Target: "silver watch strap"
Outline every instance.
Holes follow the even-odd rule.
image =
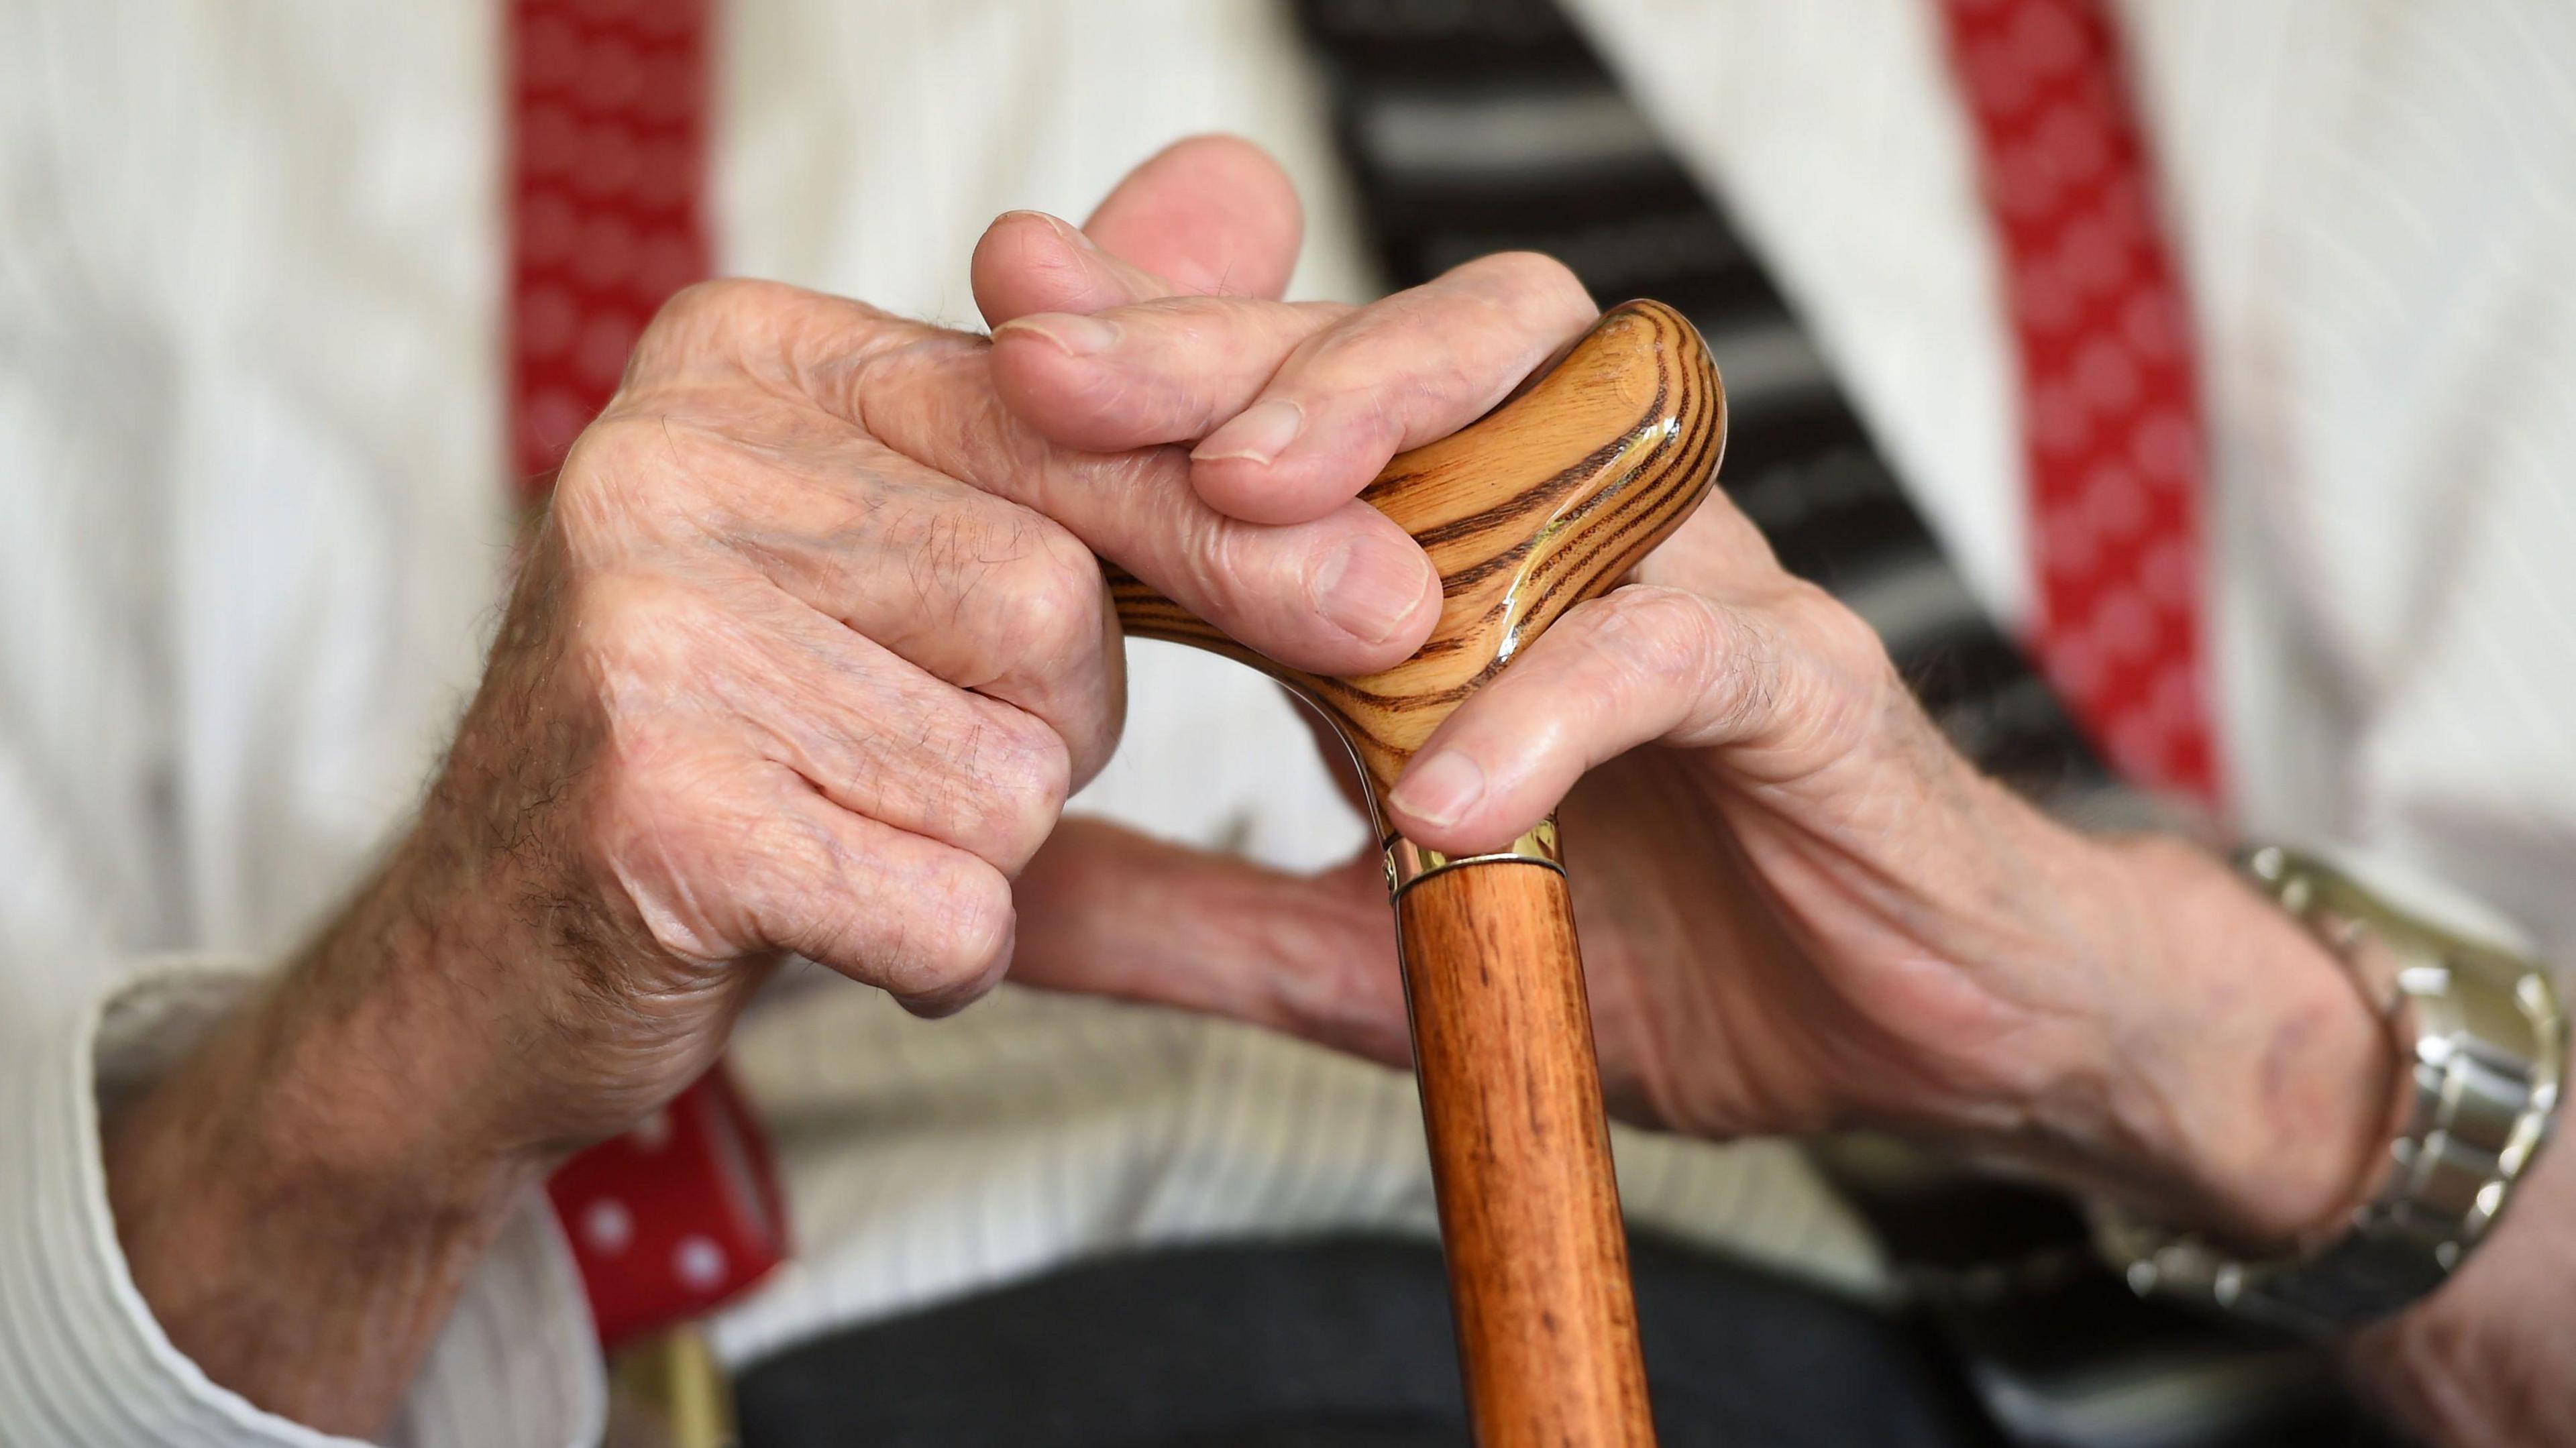
[[[2547,972],[2516,953],[2444,929],[2402,909],[2325,862],[2276,847],[2260,847],[2243,857],[2249,876],[2332,947],[2385,1017],[2407,1077],[2407,1107],[2373,1190],[2338,1236],[2277,1260],[2243,1261],[2197,1238],[2106,1219],[2103,1246],[2122,1263],[2134,1289],[2208,1301],[2242,1315],[2307,1332],[2332,1332],[2391,1314],[2435,1290],[2493,1226],[2550,1130],[2565,1070],[2566,1018]]]

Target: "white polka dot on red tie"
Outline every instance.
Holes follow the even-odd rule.
[[[2169,536],[2157,538],[2143,553],[2138,568],[2139,583],[2144,592],[2162,609],[2179,614],[2189,611],[2198,599],[2198,561],[2188,542]],[[2182,670],[2181,675],[2189,678],[2189,670]]]
[[[2116,288],[2127,279],[2130,262],[2130,241],[2113,222],[2098,214],[2084,214],[2071,217],[2063,226],[2056,259],[2060,271],[2078,290],[2079,294],[2088,298]]]
[[[2095,646],[2111,663],[2124,664],[2151,658],[2157,643],[2156,613],[2142,595],[2131,589],[2116,589],[2106,592],[2098,602],[2092,622],[2092,635]]]
[[[2063,104],[2051,108],[2039,122],[2036,139],[2058,179],[2080,185],[2098,179],[2111,160],[2109,139],[2098,118],[2079,105]]]
[[[2073,367],[2073,379],[2077,392],[2097,414],[2120,415],[2138,402],[2141,384],[2138,366],[2128,349],[2113,338],[2096,332],[2085,341]]]
[[[2035,449],[2062,457],[2078,456],[2085,450],[2094,429],[2083,399],[2070,382],[2052,380],[2037,383],[2028,391],[2028,435]]]
[[[598,1255],[611,1256],[623,1252],[633,1239],[634,1223],[631,1211],[620,1200],[602,1199],[592,1203],[579,1214],[581,1240],[584,1247]]]
[[[678,1282],[693,1292],[711,1292],[726,1280],[727,1259],[722,1247],[709,1237],[695,1234],[682,1238],[674,1250],[673,1267]]]

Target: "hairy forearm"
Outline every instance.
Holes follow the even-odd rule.
[[[349,910],[316,948],[225,1021],[180,1066],[107,1122],[104,1146],[109,1197],[133,1280],[169,1339],[210,1377],[264,1409],[323,1430],[364,1435],[380,1430],[399,1403],[473,1267],[544,1170],[544,1153],[479,1145],[473,1103],[447,1055],[455,1034],[431,1027],[432,1003],[383,987],[396,958],[425,947],[405,894],[413,858],[405,855]],[[437,972],[415,972],[420,989],[433,989]]]

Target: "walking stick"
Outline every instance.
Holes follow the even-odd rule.
[[[1725,404],[1718,375],[1694,328],[1669,306],[1637,301],[1613,310],[1506,404],[1459,434],[1395,458],[1362,496],[1424,545],[1444,584],[1441,622],[1418,654],[1382,674],[1335,680],[1278,668],[1130,578],[1111,576],[1119,614],[1128,633],[1201,646],[1262,667],[1315,705],[1354,752],[1386,857],[1468,1404],[1482,1448],[1582,1448],[1653,1443],[1625,1244],[1568,886],[1552,818],[1500,852],[1452,859],[1393,835],[1377,806],[1409,757],[1458,703],[1576,603],[1606,591],[1688,516],[1710,487],[1725,441]]]

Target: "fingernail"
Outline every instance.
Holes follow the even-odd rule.
[[[1109,350],[1117,343],[1120,333],[1116,325],[1096,318],[1064,313],[1051,313],[1012,320],[995,329],[995,336],[1014,331],[1026,332],[1045,338],[1074,358],[1087,358]]]
[[[1348,541],[1326,560],[1313,578],[1312,592],[1317,609],[1331,622],[1368,643],[1384,642],[1414,612],[1431,580],[1428,561],[1416,546],[1365,536]]]
[[[1485,786],[1483,770],[1468,755],[1451,749],[1415,762],[1391,793],[1391,804],[1405,815],[1435,826],[1448,826],[1463,818],[1482,796]]]
[[[1071,244],[1084,251],[1098,251],[1097,246],[1085,232],[1071,223],[1049,213],[1037,212],[1054,230]]]
[[[1096,251],[1097,247],[1080,229],[1059,217],[1041,210],[1029,209],[1014,209],[1003,212],[995,218],[994,227],[1017,218],[1035,219],[1074,246],[1087,251]]]
[[[1298,436],[1305,424],[1305,415],[1300,404],[1288,399],[1270,399],[1245,410],[1210,434],[1190,454],[1195,461],[1241,458],[1265,465],[1270,462]]]

